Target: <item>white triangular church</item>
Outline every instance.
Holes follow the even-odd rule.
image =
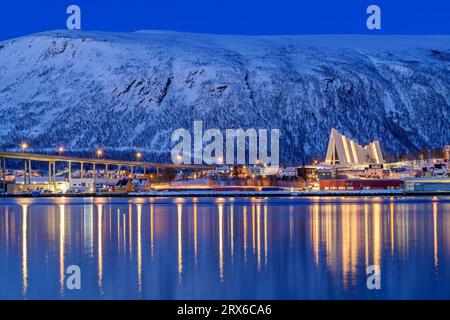
[[[332,128],[329,141],[325,163],[331,165],[344,165],[365,164],[369,163],[380,164],[384,163],[379,141],[374,141],[364,147],[349,139],[344,135],[340,134],[336,129]]]

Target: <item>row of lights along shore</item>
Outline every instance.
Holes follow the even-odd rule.
[[[29,147],[28,143],[24,142],[23,141],[20,145],[20,149],[23,151],[25,151],[30,148]],[[102,158],[104,154],[104,151],[100,149],[96,149],[95,153],[98,158]],[[60,154],[62,154],[66,151],[64,147],[62,146],[61,146],[57,148],[57,152]],[[143,155],[142,152],[136,152],[136,158],[139,162],[141,160]]]
[[[104,151],[100,149],[97,149],[95,153],[97,157],[99,159],[103,157],[104,153]],[[24,142],[23,141],[20,145],[20,147],[22,151],[26,151],[29,147],[28,143]],[[137,161],[141,161],[143,155],[142,152],[136,152],[135,156],[136,156]],[[60,155],[64,153],[65,152],[65,148],[62,146],[61,146],[57,148],[57,150]],[[182,157],[179,154],[176,159],[181,160]],[[219,160],[219,162],[220,164],[223,160],[221,157]],[[257,160],[257,164],[261,163],[259,161],[259,160]],[[314,161],[314,164],[317,164],[317,161]]]
[[[97,149],[95,153],[96,155],[99,159],[103,157],[104,153],[104,151],[100,149]],[[20,146],[22,150],[22,151],[26,151],[29,147],[28,143],[24,142],[22,142]],[[139,161],[141,160],[143,155],[142,152],[136,152],[135,156],[136,156],[137,161]],[[57,148],[57,150],[59,154],[63,154],[65,152],[65,148],[62,146],[61,146]],[[182,157],[179,154],[176,159],[181,160]],[[219,160],[219,163],[222,163],[223,159],[221,157]],[[260,163],[258,159],[256,163],[258,164]],[[314,164],[317,164],[317,161],[314,161]]]

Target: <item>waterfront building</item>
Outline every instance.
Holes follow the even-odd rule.
[[[366,190],[395,189],[399,189],[403,187],[403,181],[398,179],[329,179],[327,180],[322,180],[319,182],[320,186],[320,190],[338,191],[353,190]]]
[[[297,177],[297,171],[295,167],[288,167],[286,168],[282,168],[280,171],[280,177],[283,178],[293,178]]]
[[[425,177],[435,177],[433,176],[442,177],[448,177],[449,172],[446,164],[444,163],[436,163],[431,166],[426,166],[422,168],[422,176]]]
[[[13,183],[7,184],[6,192],[11,195],[29,194],[34,192],[45,193],[65,193],[69,190],[69,186],[68,182],[64,181],[58,181],[50,183],[46,181],[36,181],[30,184],[28,183]]]
[[[91,193],[95,192],[95,179],[93,178],[70,178],[69,181],[69,189],[71,192],[80,193]]]
[[[263,169],[262,167],[258,165],[253,165],[255,166],[249,166],[248,169],[249,173],[252,177],[255,176],[257,177],[263,175]]]
[[[223,165],[225,166],[221,166],[216,169],[217,170],[219,174],[224,175],[229,175],[231,173],[232,169],[227,165]]]
[[[319,180],[330,179],[334,176],[333,175],[332,170],[323,168],[320,168],[316,170],[316,176]]]
[[[406,190],[417,190],[422,191],[427,190],[429,191],[437,186],[441,188],[445,186],[446,190],[450,192],[450,178],[446,177],[428,177],[418,178],[408,177],[402,179],[404,186]],[[438,190],[433,190],[436,191]]]

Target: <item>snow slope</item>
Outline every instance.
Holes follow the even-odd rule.
[[[325,155],[328,136],[332,126],[362,144],[378,138],[384,152],[394,154],[429,147],[440,147],[450,142],[450,36],[372,36],[350,35],[296,36],[224,36],[157,31],[144,31],[133,33],[117,33],[53,31],[0,42],[0,149],[15,149],[21,140],[27,140],[35,151],[51,151],[61,144],[73,152],[88,153],[97,147],[106,148],[110,157],[131,156],[134,149],[145,151],[146,160],[169,161],[170,133],[177,128],[192,128],[194,120],[203,120],[204,128],[280,128],[281,163],[295,163]]]

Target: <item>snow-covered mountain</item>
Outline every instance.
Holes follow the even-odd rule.
[[[363,145],[374,139],[380,140],[383,151],[392,154],[429,147],[439,147],[450,143],[450,36],[359,36],[355,35],[311,36],[223,36],[157,31],[145,31],[133,33],[114,33],[55,31],[32,35],[0,43],[0,149],[15,149],[22,140],[28,141],[35,151],[51,151],[61,144],[72,151],[89,153],[98,146],[105,148],[111,157],[123,156],[137,149],[145,152],[146,160],[169,161],[171,131],[178,128],[192,128],[194,120],[202,120],[205,128],[280,128],[280,159],[282,163],[300,162],[311,157],[325,156],[328,136],[332,126]]]

